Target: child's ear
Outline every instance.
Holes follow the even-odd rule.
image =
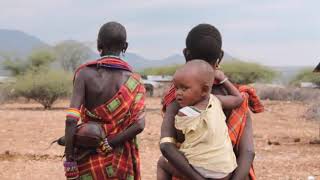
[[[202,91],[201,94],[203,97],[206,96],[206,95],[211,93],[210,90],[211,88],[207,85],[203,85],[202,87]]]

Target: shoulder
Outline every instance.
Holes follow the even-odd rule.
[[[75,79],[81,78],[82,79],[86,78],[86,77],[91,75],[92,73],[93,75],[93,71],[94,71],[92,67],[84,67],[76,71],[74,75],[75,77]]]
[[[93,67],[84,67],[75,72],[74,77],[74,83],[78,82],[91,83],[89,82],[95,79],[101,75],[98,75],[102,73],[99,73],[97,68]]]
[[[218,96],[211,94],[210,96],[210,100],[208,106],[209,107],[212,109],[217,110],[221,110],[221,111],[223,110],[221,101]]]
[[[218,104],[216,103],[221,104],[221,102],[219,98],[218,97],[219,95],[210,94],[210,102],[208,103],[213,104]]]

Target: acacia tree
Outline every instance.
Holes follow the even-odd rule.
[[[36,71],[44,67],[49,67],[50,64],[56,60],[55,55],[51,50],[47,49],[43,49],[39,50],[36,50],[31,53],[27,58],[28,59],[14,58],[10,56],[4,55],[3,54],[4,61],[2,64],[4,69],[10,71],[12,76],[17,76],[23,74],[27,71],[29,70]]]
[[[312,68],[307,68],[301,71],[292,79],[291,84],[296,85],[297,85],[302,82],[310,82],[314,83],[318,85],[320,85],[320,77],[319,73],[313,72],[312,73]]]
[[[65,71],[70,71],[74,72],[78,66],[88,59],[90,56],[92,52],[90,48],[81,43],[76,41],[68,40],[69,41],[64,41],[58,44],[54,47],[55,51],[56,51],[57,59],[60,63],[62,67]]]
[[[25,98],[34,100],[42,105],[46,109],[50,109],[55,101],[59,98],[68,96],[70,94],[72,85],[71,75],[64,71],[42,68],[35,72],[33,71],[28,71],[22,75],[17,76],[15,85],[13,86],[16,94]]]
[[[50,109],[52,105],[58,98],[67,96],[71,92],[72,82],[71,74],[64,71],[59,70],[55,70],[50,67],[51,63],[55,61],[55,56],[51,51],[47,50],[39,50],[32,53],[26,60],[22,61],[15,60],[15,61],[8,59],[5,61],[4,66],[5,69],[11,71],[15,78],[15,82],[12,86],[13,91],[14,89],[15,96],[20,96],[25,98],[34,100],[40,103],[46,109]]]

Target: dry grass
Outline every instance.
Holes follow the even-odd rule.
[[[316,120],[320,121],[320,103],[318,102],[313,103],[308,109],[307,109],[305,114],[304,117],[309,120]]]
[[[259,97],[264,100],[268,99],[268,100],[289,101],[299,101],[307,103],[310,105],[303,115],[306,119],[311,120],[320,120],[320,89],[294,88],[296,87],[275,87],[263,85],[257,85],[254,87],[256,87]]]
[[[255,87],[257,90],[259,97],[264,100],[267,99],[271,100],[288,101],[300,101],[304,102],[317,101],[320,99],[320,89],[297,88],[295,87],[278,87],[262,85],[256,85]]]
[[[10,180],[30,179],[34,180],[47,179],[64,179],[61,156],[63,153],[63,148],[56,145],[52,146],[50,149],[46,149],[52,140],[62,135],[64,131],[64,110],[69,102],[65,100],[55,104],[54,110],[44,111],[41,106],[31,101],[29,103],[21,102],[15,102],[3,104],[0,108],[0,175],[1,179]],[[320,178],[320,145],[310,145],[309,141],[315,139],[318,135],[318,123],[314,121],[308,121],[302,116],[308,107],[308,105],[301,102],[264,101],[267,112],[253,115],[253,124],[256,156],[255,161],[255,170],[259,179],[306,179],[310,174]],[[142,180],[152,180],[156,178],[156,162],[160,155],[158,143],[162,118],[160,112],[160,98],[147,98],[147,118],[146,128],[143,133],[139,135],[141,160]],[[281,145],[268,145],[268,141],[277,142]]]

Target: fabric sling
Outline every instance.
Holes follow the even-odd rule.
[[[93,120],[102,122],[102,125],[108,137],[113,137],[122,132],[138,120],[144,116],[145,100],[145,89],[140,76],[137,74],[133,73],[121,87],[115,96],[104,104],[101,105],[90,111],[83,106],[81,108],[81,119],[83,123]],[[109,154],[105,156],[98,154],[91,155],[87,161],[83,162],[78,162],[78,166],[80,174],[80,180],[105,180],[109,179],[120,180],[141,180],[140,167],[140,161],[137,140],[135,138],[126,142],[121,146],[117,147]],[[126,70],[132,72],[131,67],[125,62],[117,58],[103,58],[103,59],[87,63],[79,67],[76,71],[75,75],[83,68],[89,66],[98,66],[104,68],[109,68]]]
[[[249,112],[249,108],[251,111],[255,113],[259,113],[264,111],[264,108],[259,98],[258,97],[254,88],[249,86],[243,85],[236,85],[237,88],[243,96],[244,100],[240,107],[233,109],[227,121],[228,130],[231,141],[235,151],[236,156],[237,154],[241,137],[245,126],[246,124],[247,116]],[[167,106],[174,101],[176,97],[175,94],[175,89],[173,85],[171,85],[169,89],[166,93],[162,101],[163,109],[162,107],[162,112],[164,113],[166,109]],[[249,175],[251,180],[256,180],[256,177],[254,171],[253,166],[252,164],[249,173]],[[175,177],[172,179],[180,179],[176,177]]]

